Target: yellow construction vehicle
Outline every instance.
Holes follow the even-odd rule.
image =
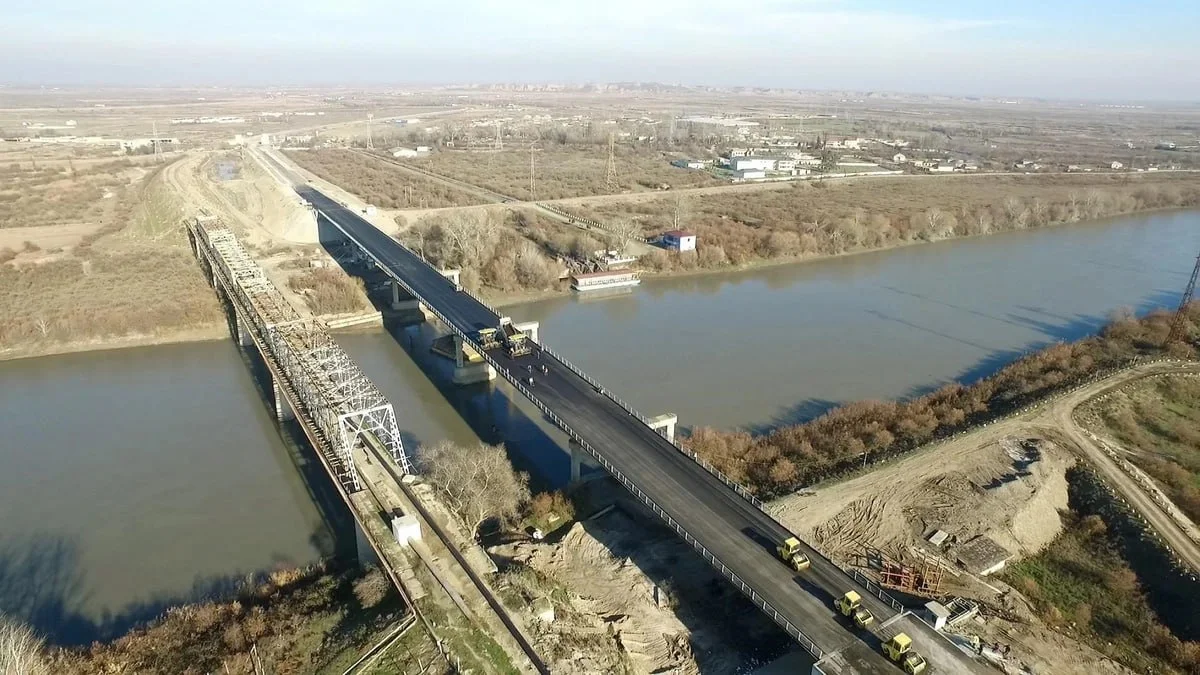
[[[476,339],[482,349],[489,350],[501,347],[501,344],[498,335],[499,331],[495,328],[483,328],[478,331],[476,335]]]
[[[904,633],[899,633],[883,644],[883,650],[888,659],[900,665],[908,675],[919,675],[925,671],[927,666],[926,660],[911,648],[912,642],[911,638]]]
[[[809,568],[810,561],[807,555],[801,551],[801,545],[798,539],[794,537],[790,537],[777,547],[777,553],[782,560],[797,571],[802,571]]]
[[[842,615],[852,619],[859,628],[864,628],[875,620],[873,615],[867,608],[863,606],[861,597],[856,591],[848,591],[840,598],[834,600],[834,606]]]

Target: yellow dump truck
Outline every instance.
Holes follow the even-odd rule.
[[[797,571],[802,571],[810,568],[810,561],[808,556],[801,551],[801,545],[798,539],[794,537],[790,537],[780,544],[777,548],[777,553],[780,559]]]
[[[919,675],[926,670],[927,662],[922,656],[912,649],[912,639],[904,633],[899,633],[883,644],[883,650],[888,659],[901,666],[905,672],[911,675]]]
[[[859,628],[864,628],[869,625],[874,621],[873,615],[867,608],[863,606],[861,597],[856,591],[848,591],[841,597],[834,601],[834,605],[838,612],[844,616],[852,619]]]

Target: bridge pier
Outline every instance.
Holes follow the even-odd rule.
[[[369,535],[365,533],[358,518],[354,518],[354,525],[356,548],[356,555],[358,563],[360,567],[377,566],[380,564],[380,560],[376,552],[370,542]]]
[[[650,419],[648,422],[648,426],[673,443],[675,439],[675,431],[678,419],[676,414],[667,413]]]
[[[457,286],[461,284],[460,278],[461,270],[457,269],[441,269],[439,272]]]
[[[236,337],[239,345],[244,348],[248,348],[254,346],[253,338],[241,315],[235,312]]]
[[[473,348],[466,344],[461,337],[456,334],[452,337],[454,341],[455,367],[453,378],[454,384],[462,386],[486,382],[494,380],[497,374],[494,368],[481,357]]]
[[[423,311],[423,307],[419,300],[410,294],[395,280],[391,280],[391,287],[392,295],[391,308],[394,310],[412,310]]]
[[[275,378],[271,378],[271,385],[273,393],[274,404],[277,420],[281,422],[288,421],[292,421],[296,419],[295,411],[292,409],[291,405],[283,394]]]
[[[601,470],[595,470],[601,468],[599,464],[594,461],[589,453],[574,439],[569,439],[570,463],[570,485],[575,486],[598,478],[602,478],[608,474]]]

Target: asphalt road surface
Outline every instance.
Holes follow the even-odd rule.
[[[530,395],[553,412],[709,551],[826,653],[825,673],[894,674],[901,671],[880,654],[878,643],[902,625],[913,634],[915,650],[944,656],[939,662],[931,658],[928,673],[982,673],[990,670],[955,649],[922,648],[922,642],[944,639],[931,632],[927,635],[909,618],[896,619],[896,611],[866,591],[835,565],[804,545],[813,565],[799,574],[775,557],[774,545],[793,535],[620,406],[534,343],[534,353],[513,361],[501,349],[488,352],[499,366],[522,381],[530,376],[527,366],[536,365]],[[419,297],[470,337],[480,328],[498,326],[498,316],[403,246],[342,205],[309,186],[298,185],[295,190]],[[873,632],[857,630],[832,609],[833,599],[854,588],[877,618]],[[544,364],[549,373],[539,372]]]

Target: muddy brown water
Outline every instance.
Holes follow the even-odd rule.
[[[631,293],[602,299],[564,298],[507,307],[513,319],[541,321],[541,338],[646,414],[677,412],[681,425],[756,428],[806,419],[841,401],[911,396],[952,380],[970,380],[987,374],[1029,349],[1096,331],[1114,307],[1129,306],[1140,312],[1177,303],[1200,242],[1200,212],[1170,212],[982,238],[715,276],[649,280]],[[87,642],[159,613],[168,604],[227,588],[245,575],[282,565],[303,564],[337,551],[346,537],[346,514],[313,477],[312,461],[276,425],[251,370],[230,341],[84,353],[0,363],[0,610],[21,615],[62,642]],[[443,439],[504,441],[517,451],[513,457],[542,484],[562,484],[568,465],[556,435],[504,387],[455,388],[446,384],[450,364],[427,354],[434,327],[425,325],[337,337],[393,402],[408,447]]]

